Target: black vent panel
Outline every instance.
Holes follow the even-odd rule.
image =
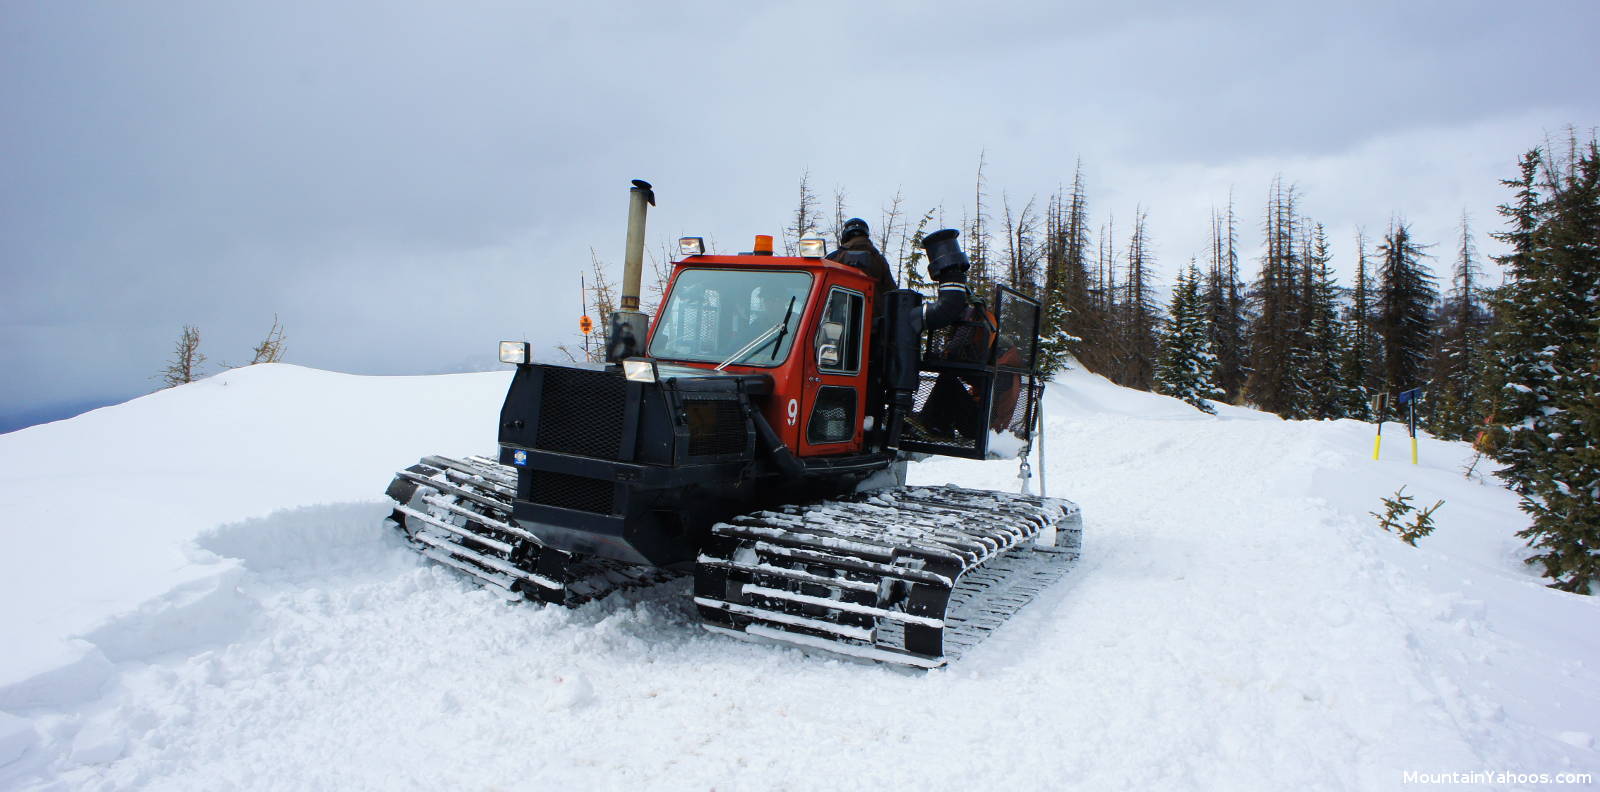
[[[807,426],[807,441],[812,444],[847,442],[854,437],[856,397],[855,389],[846,387],[826,386],[819,389]]]
[[[535,447],[542,450],[605,459],[619,459],[623,419],[626,406],[627,382],[616,373],[552,366],[543,368],[543,381]]]
[[[714,399],[685,399],[684,410],[689,433],[688,456],[714,456],[743,453],[746,449],[748,440],[748,429],[744,410],[738,398],[718,398]]]
[[[552,472],[538,471],[533,473],[531,501],[539,504],[600,514],[613,514],[615,485],[610,481]]]

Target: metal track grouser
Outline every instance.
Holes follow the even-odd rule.
[[[510,597],[571,606],[693,572],[695,602],[704,627],[716,633],[918,668],[936,668],[961,655],[1069,570],[1080,552],[1082,521],[1076,505],[1054,498],[961,488],[904,485],[906,463],[927,454],[992,459],[1005,447],[1026,457],[1037,424],[1039,303],[997,284],[991,306],[973,299],[964,284],[968,264],[951,229],[924,238],[930,276],[940,284],[936,303],[873,275],[861,220],[846,222],[839,249],[824,259],[822,240],[801,240],[799,257],[773,257],[770,237],[758,237],[754,252],[733,256],[706,255],[698,238],[685,238],[655,321],[637,311],[645,209],[655,198],[648,183],[634,182],[620,311],[610,317],[605,366],[536,364],[526,342],[501,342],[500,357],[517,368],[499,418],[499,458],[431,456],[397,474],[387,493],[396,503],[390,520],[426,557],[470,575]]]

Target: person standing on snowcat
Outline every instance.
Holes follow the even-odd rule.
[[[973,302],[966,280],[970,262],[958,243],[959,232],[954,229],[944,229],[928,235],[921,242],[927,254],[929,275],[938,285],[938,299],[924,309],[923,327],[928,333],[958,325],[945,352],[960,359],[976,361],[984,358],[995,335],[994,319],[980,304]],[[980,410],[980,398],[975,392],[975,385],[958,376],[941,374],[923,411],[928,418],[926,428],[937,434],[952,435],[958,427],[974,427]],[[898,286],[885,258],[872,242],[868,225],[862,218],[850,218],[840,228],[839,247],[828,255],[827,259],[855,267],[878,281],[880,299]],[[882,392],[882,364],[887,335],[880,326],[873,334],[873,392]],[[874,424],[881,424],[881,410],[874,405],[871,412]],[[874,314],[882,317],[881,306]],[[1014,402],[1014,387],[1009,395]],[[1006,393],[998,394],[1004,402]]]
[[[955,328],[944,341],[941,353],[945,359],[967,362],[986,361],[992,344],[996,343],[998,326],[994,315],[979,301],[973,300],[966,282],[970,264],[957,239],[960,233],[953,229],[944,229],[925,236],[922,243],[927,255],[929,274],[938,285],[938,299],[924,311],[924,329],[930,333],[950,327]],[[934,435],[951,436],[970,433],[979,429],[982,396],[979,381],[950,372],[941,372],[916,420],[923,430]],[[996,382],[992,420],[1002,427],[1009,420],[1018,396],[1017,380],[1013,375]],[[1017,357],[1016,349],[1000,350],[1000,358]]]
[[[827,259],[858,268],[879,282],[879,295],[884,294],[898,287],[885,258],[872,243],[868,225],[862,218],[851,218],[844,223],[839,232],[838,248],[827,255]]]

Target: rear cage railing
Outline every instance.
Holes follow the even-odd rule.
[[[1007,432],[1024,440],[1033,425],[1043,386],[1038,381],[1037,366],[1041,304],[1009,286],[993,284],[993,327],[985,317],[977,321],[961,321],[947,328],[929,332],[924,345],[913,409],[899,443],[902,450],[978,459],[989,456],[991,432]]]

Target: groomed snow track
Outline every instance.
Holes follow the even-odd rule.
[[[524,598],[573,607],[619,590],[653,585],[678,576],[662,570],[576,556],[542,546],[534,535],[515,524],[511,517],[516,484],[515,470],[484,457],[451,458],[431,455],[396,475],[387,492],[397,503],[388,523],[402,531],[425,557],[468,574],[511,598]]]
[[[1066,573],[1080,554],[1082,522],[1078,506],[1063,500],[947,486],[888,488],[824,503],[754,513],[714,526],[712,539],[698,559],[694,596],[706,629],[748,640],[768,641],[916,668],[937,668],[957,658]]]

